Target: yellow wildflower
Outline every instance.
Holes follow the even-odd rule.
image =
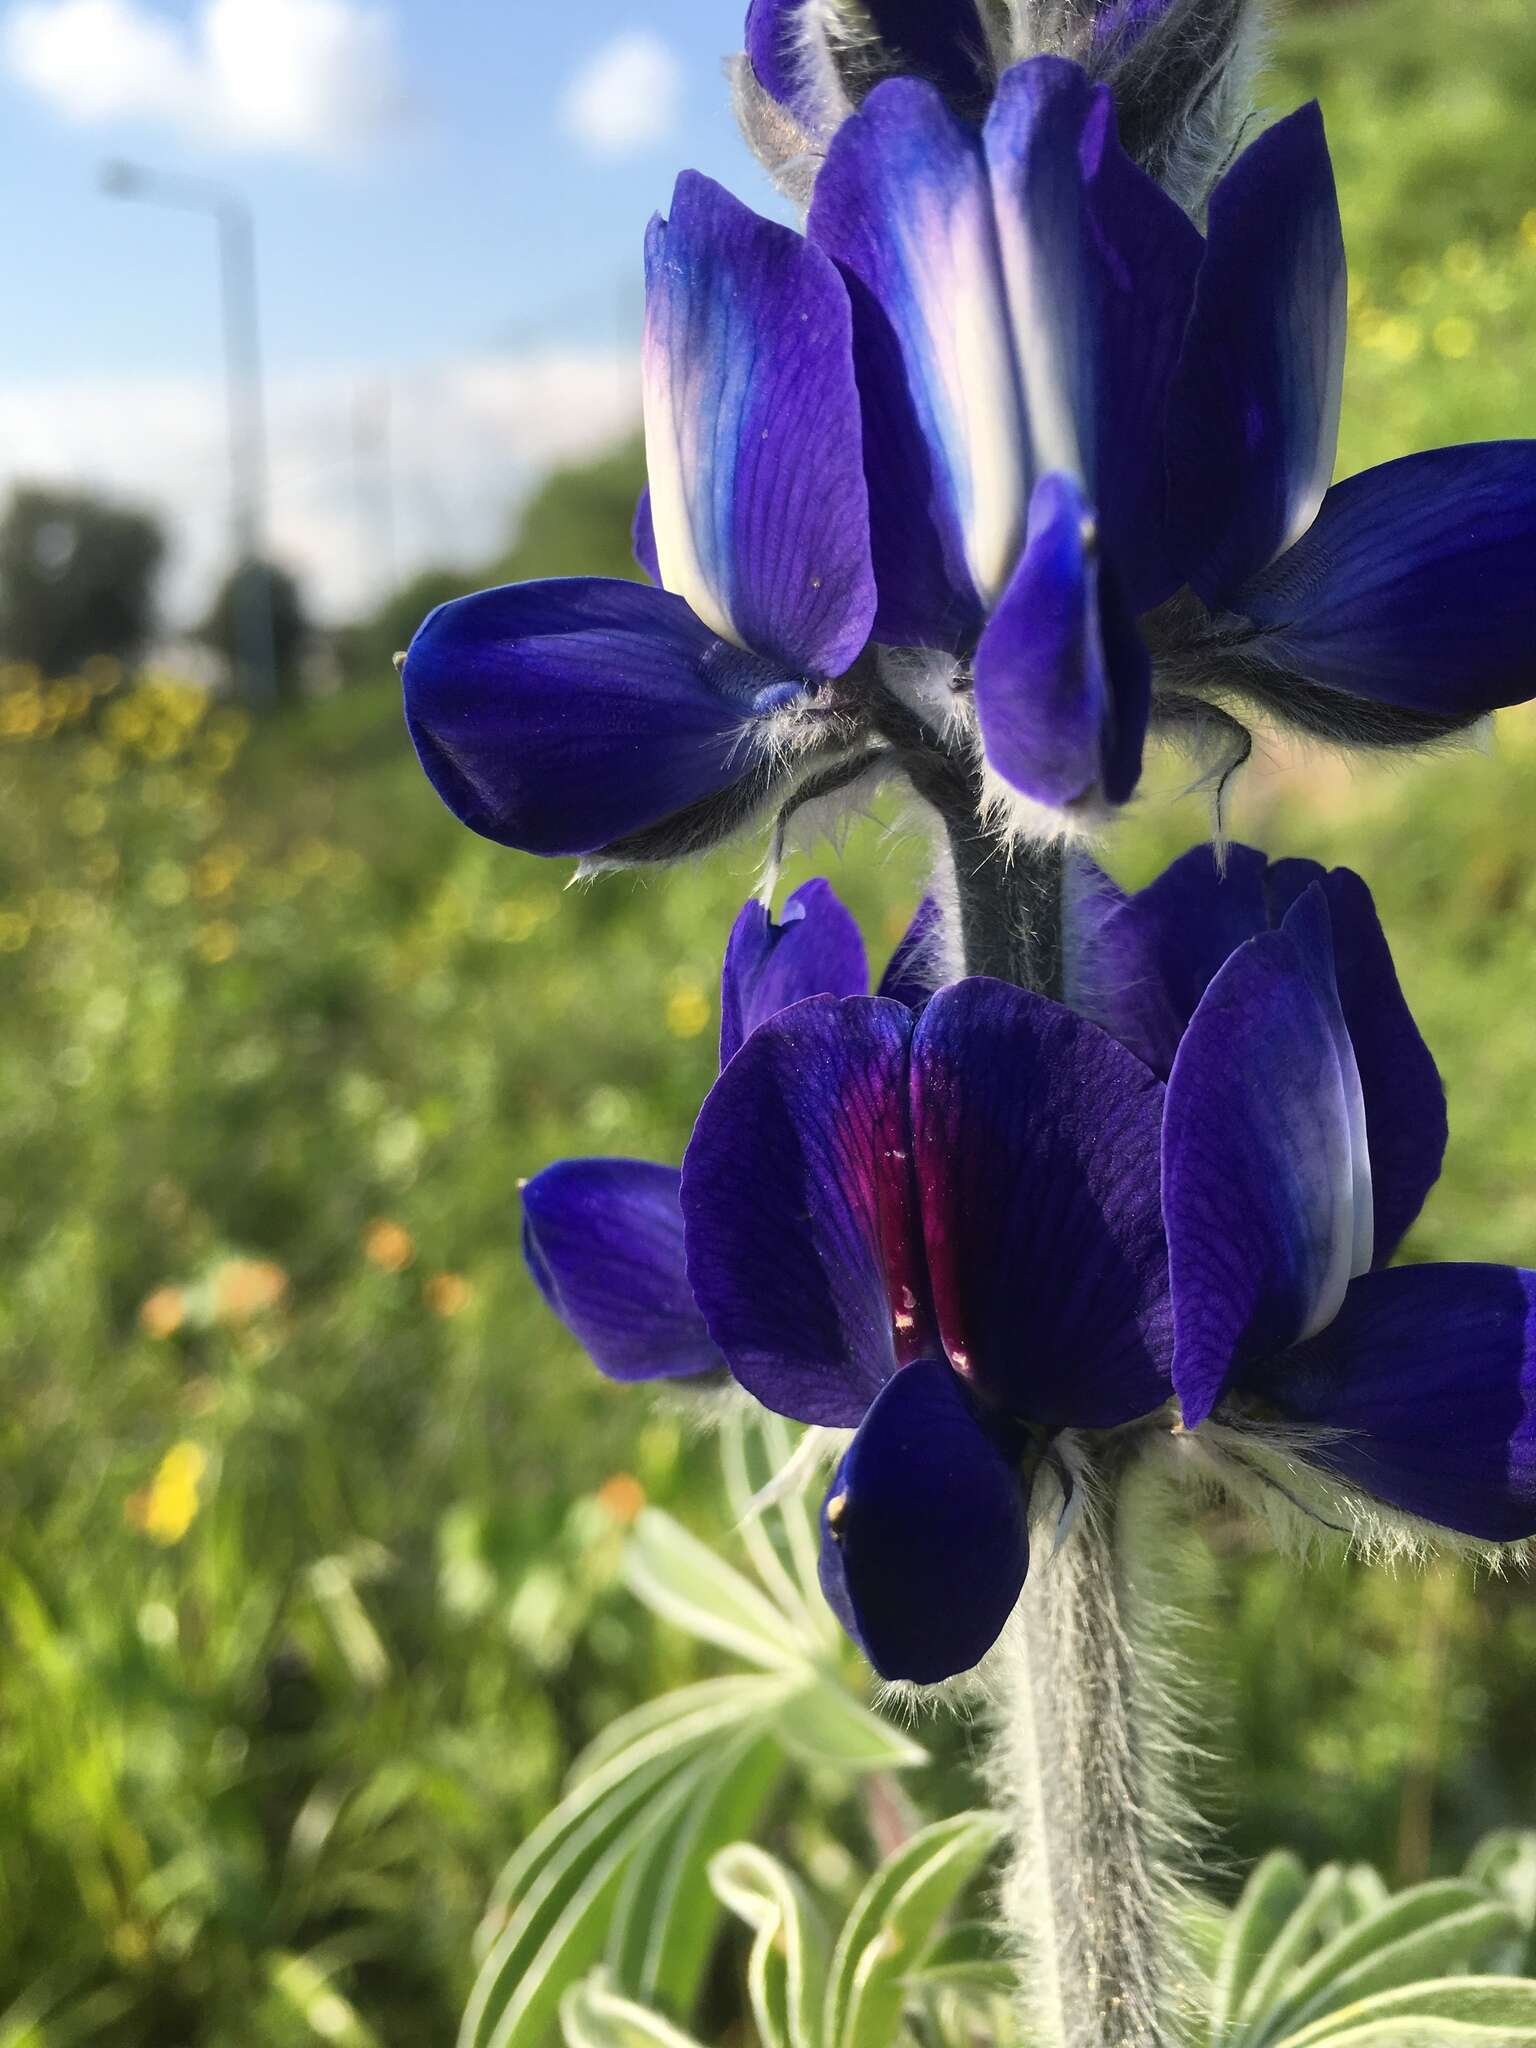
[[[674,1036],[681,1039],[690,1039],[701,1035],[709,1025],[712,1013],[710,1002],[700,987],[689,983],[678,987],[669,998],[665,1013],[667,1030]]]
[[[208,1466],[207,1454],[197,1444],[185,1440],[172,1446],[163,1458],[149,1487],[129,1497],[124,1506],[125,1519],[155,1542],[169,1548],[183,1541],[200,1507],[200,1488]]]

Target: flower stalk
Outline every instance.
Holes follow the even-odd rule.
[[[1166,1777],[1176,1705],[1167,1692],[1162,1654],[1149,1649],[1140,1620],[1149,1613],[1147,1576],[1162,1580],[1157,1530],[1161,1478],[1113,1442],[1094,1453],[1075,1477],[1083,1500],[1071,1536],[1029,1579],[1016,1616],[992,1664],[995,1796],[1010,1818],[1016,1852],[1002,1907],[1020,1946],[1028,2019],[1050,2048],[1153,2048],[1169,2039],[1181,1976],[1168,1857],[1174,1835]]]
[[[954,867],[966,973],[994,976],[1059,1001],[1062,997],[1064,962],[1063,904],[1064,854],[1060,841],[1012,848],[979,823],[974,810],[945,818],[948,844]]]
[[[1158,1540],[1162,1484],[1130,1438],[1074,1442],[1069,1530],[1055,1554],[1031,1571],[1014,1618],[991,1665],[994,1795],[1011,1822],[1015,1858],[1001,1904],[1020,1949],[1028,2020],[1049,2048],[1153,2048],[1166,2039],[1178,1955],[1168,1908],[1166,1759],[1171,1745],[1163,1721],[1177,1711],[1162,1679],[1162,1658],[1145,1649],[1137,1623],[1164,1551]],[[1065,946],[1061,844],[1009,850],[973,820],[946,818],[968,974],[987,973],[1061,1000]]]

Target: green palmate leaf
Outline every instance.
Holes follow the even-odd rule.
[[[907,1983],[927,1987],[950,1987],[963,1992],[1006,1993],[1017,1990],[1018,1968],[999,1929],[984,1921],[963,1921],[943,1931],[928,1947],[908,1977]]]
[[[1276,2048],[1334,2048],[1335,2043],[1359,2038],[1359,2030],[1434,2025],[1443,2031],[1435,2039],[1446,2039],[1448,2025],[1474,2028],[1476,2038],[1499,2041],[1513,2048],[1536,2042],[1536,1982],[1519,1978],[1461,1977],[1408,1984],[1355,2002],[1288,2036]],[[1409,2031],[1402,2036],[1407,2040],[1429,2039]]]
[[[659,1791],[669,1775],[700,1750],[718,1744],[744,1726],[740,1696],[717,1696],[683,1717],[652,1727],[586,1774],[503,1867],[475,1940],[476,1961],[482,1960],[499,1939],[515,1907],[535,1893],[548,1865],[560,1863],[575,1840],[592,1841],[595,1855],[628,1811]]]
[[[933,1937],[937,1924],[998,1841],[1003,1825],[1000,1816],[972,1811],[925,1828],[898,1849],[872,1877],[852,1909],[838,1941],[827,1988],[824,2028],[825,2048],[890,2048],[905,1996],[904,1979]]]
[[[1512,1910],[1463,1881],[1450,1880],[1414,1887],[1348,1927],[1290,1980],[1280,2001],[1265,2018],[1253,2038],[1267,2044],[1359,1998],[1467,1968],[1519,1924]]]
[[[1530,1923],[1536,1923],[1536,1830],[1502,1829],[1483,1836],[1468,1858],[1464,1873],[1469,1881],[1482,1885],[1503,1897]]]
[[[775,1491],[806,1442],[803,1434],[797,1438],[778,1417],[749,1419],[733,1412],[721,1430],[721,1456],[728,1497],[737,1533],[764,1588],[792,1622],[799,1637],[807,1643],[836,1641],[837,1625],[820,1590],[817,1563],[818,1541],[802,1486],[792,1485],[779,1497],[765,1505],[765,1491]]]
[[[1331,1941],[1342,1929],[1362,1917],[1343,1866],[1330,1863],[1316,1873],[1253,1972],[1239,2009],[1240,2024],[1232,2039],[1242,2041],[1263,2024],[1295,1975],[1325,1942]]]
[[[809,1650],[792,1622],[748,1580],[661,1510],[647,1508],[639,1517],[624,1556],[624,1579],[632,1593],[654,1612],[697,1637],[725,1648],[752,1663],[771,1670],[804,1666]]]
[[[1215,1969],[1211,1999],[1210,2048],[1223,2048],[1232,2036],[1246,1994],[1260,1964],[1307,1892],[1307,1874],[1298,1856],[1282,1850],[1265,1857],[1251,1873],[1230,1918]]]
[[[927,1752],[893,1724],[851,1699],[838,1683],[826,1679],[787,1698],[773,1725],[784,1745],[802,1761],[854,1773],[915,1768],[927,1762]]]
[[[515,1904],[503,1932],[484,1959],[461,2024],[458,2048],[535,2048],[555,2021],[561,1997],[600,1958],[629,1863],[658,1831],[665,1831],[714,1768],[715,1759],[691,1755],[671,1760],[665,1783],[646,1783],[638,1798],[614,1796],[599,1806],[544,1864],[526,1894]],[[636,1779],[624,1781],[631,1793]]]
[[[762,2048],[821,2048],[820,2019],[827,1964],[827,1938],[821,1918],[802,1883],[778,1859],[744,1842],[720,1851],[710,1866],[710,1880],[720,1901],[755,1931],[749,1967],[749,1993]]]
[[[1401,2017],[1351,2026],[1326,2036],[1327,2048],[1529,2048],[1536,2040],[1536,2032],[1471,2022]]]
[[[1379,1872],[1368,1864],[1360,1863],[1347,1868],[1344,1874],[1344,1887],[1346,1898],[1346,1919],[1359,1918],[1378,1909],[1391,1896],[1389,1888]]]
[[[699,2044],[660,2015],[612,1991],[600,1971],[569,1987],[560,2004],[559,2017],[566,2048],[699,2048]]]
[[[696,1730],[715,1717],[710,1725],[716,1730],[772,1716],[804,1681],[799,1673],[733,1675],[701,1681],[678,1689],[639,1706],[610,1723],[577,1757],[567,1777],[569,1793],[632,1747],[668,1730],[684,1743],[696,1739]]]
[[[1465,1869],[1469,1880],[1481,1884],[1513,1909],[1521,1922],[1521,1933],[1498,1960],[1502,1968],[1525,1971],[1536,1968],[1536,1830],[1499,1830],[1485,1837],[1472,1852]]]
[[[719,1906],[708,1875],[716,1852],[755,1830],[783,1770],[783,1751],[775,1740],[756,1732],[738,1741],[700,1783],[671,1826],[633,1860],[626,1880],[624,1909],[616,1914],[609,1947],[617,1985],[665,2011],[684,2015],[693,2009],[719,1924]]]

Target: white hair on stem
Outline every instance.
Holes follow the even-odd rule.
[[[1096,1447],[1083,1438],[1072,1451],[1072,1484],[1083,1496],[1078,1523],[1055,1556],[1041,1549],[1015,1614],[983,1672],[993,1739],[990,1772],[993,1797],[1013,1829],[1013,1855],[1002,1893],[1003,1917],[1018,1941],[1027,2021],[1048,2048],[1159,2048],[1197,2001],[1197,1974],[1179,1936],[1179,1908],[1205,1835],[1180,1790],[1202,1757],[1188,1714],[1174,1586],[1179,1527],[1167,1511],[1171,1490],[1157,1460],[1142,1459],[1131,1444]]]

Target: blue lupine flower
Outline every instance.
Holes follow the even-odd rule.
[[[667,825],[666,851],[681,851],[721,806],[733,818],[762,804],[796,761],[838,752],[846,736],[818,699],[817,685],[850,667],[866,643],[875,603],[847,295],[830,260],[790,230],[758,217],[709,180],[689,172],[678,181],[671,219],[653,221],[647,241],[647,316],[643,372],[650,506],[662,591],[604,579],[555,580],[486,591],[438,608],[416,634],[403,669],[408,724],[427,774],[454,813],[483,835],[536,854],[603,854]]]
[[[1136,784],[1149,708],[1150,663],[1132,622],[1181,583],[1166,546],[1164,415],[1200,261],[1201,237],[1183,213],[1119,148],[1109,94],[1069,62],[1043,57],[1009,70],[980,131],[955,114],[935,87],[907,78],[880,85],[833,139],[816,185],[807,231],[850,278],[879,605],[874,635],[889,644],[946,648],[973,661],[976,714],[989,763],[1014,790],[1055,809],[1121,803]]]
[[[1536,1534],[1536,1273],[1501,1266],[1446,1264],[1373,1271],[1378,1214],[1363,1075],[1335,981],[1327,894],[1313,881],[1274,928],[1245,941],[1212,979],[1181,1038],[1167,1087],[1162,1170],[1174,1326],[1173,1377],[1188,1428],[1216,1414],[1261,1441],[1273,1421],[1306,1430],[1305,1460],[1410,1516],[1482,1539],[1504,1541]]]
[[[822,1579],[830,1602],[882,1675],[931,1682],[974,1665],[1001,1630],[1027,1575],[1031,1481],[1059,1431],[1113,1428],[1155,1412],[1168,1398],[1169,1317],[1157,1180],[1163,1084],[1104,1032],[1051,1001],[997,982],[974,978],[940,990],[920,1013],[878,998],[804,1001],[757,1028],[710,1092],[685,1157],[682,1182],[688,1274],[707,1327],[737,1380],[769,1408],[805,1422],[857,1429],[823,1508]]]
[[[524,1256],[544,1298],[609,1377],[626,1380],[724,1375],[724,1363],[694,1303],[685,1268],[678,1168],[618,1157],[558,1161],[522,1187]],[[779,923],[755,899],[742,908],[729,938],[721,974],[720,1065],[725,1067],[758,1026],[789,1006],[815,995],[863,995],[868,987],[867,959],[857,924],[826,881],[815,878],[791,893]],[[878,993],[913,1008],[926,1001],[934,984],[939,919],[935,905],[925,900],[888,965]]]
[[[920,76],[879,83],[829,141],[802,240],[690,173],[649,237],[645,403],[650,484],[637,521],[637,553],[663,589],[584,579],[484,592],[432,614],[404,664],[408,719],[426,770],[457,815],[488,836],[534,851],[627,859],[664,858],[709,842],[763,807],[906,764],[870,645],[944,650],[952,686],[920,704],[932,738],[971,771],[952,713],[968,695],[993,786],[1066,819],[1098,817],[1133,793],[1151,720],[1212,725],[1236,758],[1248,741],[1225,707],[1245,699],[1335,739],[1396,745],[1442,734],[1536,690],[1536,442],[1505,442],[1409,457],[1333,486],[1346,303],[1342,233],[1321,117],[1314,105],[1280,123],[1244,152],[1210,196],[1209,240],[1119,146],[1109,91],[1067,60],[1041,57],[1006,71],[979,127]]]
[[[1220,860],[1208,844],[1191,849],[1144,890],[1128,897],[1095,869],[1087,869],[1074,912],[1070,999],[1166,1079],[1190,1020],[1214,976],[1243,942],[1278,925],[1311,884],[1319,885],[1328,903],[1337,988],[1358,1066],[1374,1177],[1376,1264],[1385,1264],[1397,1248],[1441,1172],[1447,1137],[1446,1099],[1436,1066],[1407,1005],[1369,889],[1357,874],[1297,858],[1272,862],[1256,849],[1234,843]]]
[[[1203,651],[1224,665],[1227,682],[1297,721],[1350,738],[1349,698],[1454,721],[1470,720],[1536,692],[1536,441],[1507,441],[1417,454],[1333,484],[1346,329],[1346,267],[1336,192],[1320,111],[1313,104],[1279,123],[1245,151],[1211,197],[1207,247],[1170,411],[1171,514],[1181,569],[1213,618],[1182,652],[1197,672]]]

